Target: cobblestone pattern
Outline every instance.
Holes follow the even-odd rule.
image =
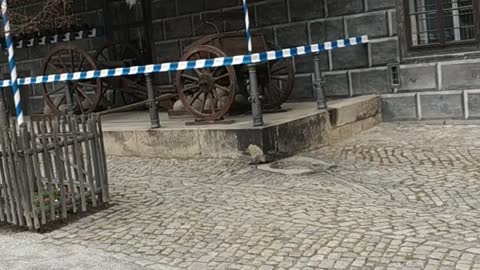
[[[337,164],[334,169],[302,176],[289,176],[262,171],[236,161],[185,161],[127,158],[109,159],[113,207],[44,236],[44,241],[65,245],[79,244],[112,252],[115,257],[131,261],[150,269],[415,269],[480,269],[480,186],[479,181],[480,139],[480,126],[414,126],[395,124],[384,124],[345,142],[303,154]]]

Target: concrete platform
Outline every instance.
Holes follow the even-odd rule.
[[[372,127],[381,122],[381,105],[380,98],[376,96],[363,96],[329,102],[329,110],[317,111],[315,103],[293,103],[284,105],[286,112],[271,114],[265,114],[265,127],[253,127],[251,115],[230,116],[227,120],[234,120],[233,124],[218,124],[195,126],[187,126],[185,122],[191,122],[191,119],[169,119],[166,113],[160,115],[162,128],[151,130],[147,112],[131,112],[108,115],[103,117],[104,137],[107,154],[113,156],[131,156],[177,158],[223,158],[252,160],[256,162],[263,162],[291,155],[307,149],[315,148],[336,141],[345,139]]]

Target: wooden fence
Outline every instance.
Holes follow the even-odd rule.
[[[109,201],[107,166],[106,162],[100,117],[96,114],[87,116],[66,116],[54,119],[43,117],[33,119],[18,129],[14,122],[9,129],[4,129],[0,137],[1,160],[0,165],[0,221],[33,229],[37,229],[56,220],[66,219],[68,215],[80,212],[103,205]]]

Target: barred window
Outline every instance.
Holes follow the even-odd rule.
[[[478,23],[479,19],[478,4],[477,0],[405,0],[407,13],[407,23],[410,30],[409,37],[411,46],[416,47],[438,45],[448,45],[474,41],[478,40]]]

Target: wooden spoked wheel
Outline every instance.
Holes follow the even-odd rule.
[[[267,63],[257,65],[257,72],[259,90],[263,97],[262,104],[265,109],[278,109],[281,105],[287,101],[291,94],[294,86],[295,75],[292,58],[284,58],[275,61],[271,61]],[[250,82],[248,77],[248,73],[245,72],[243,81],[245,85],[243,89],[247,91],[250,95]],[[267,43],[268,50],[278,50],[281,48],[272,43]]]
[[[69,89],[72,100],[72,105],[75,113],[89,113],[95,111],[101,97],[102,87],[100,79],[93,79],[89,80],[85,80],[66,82],[43,83],[42,92],[46,105],[50,108],[52,113],[56,115],[61,115],[66,113],[67,109],[67,98],[66,94]],[[44,58],[42,66],[42,74],[46,75],[77,72],[82,71],[97,70],[97,66],[93,58],[85,50],[73,45],[60,45],[51,50],[48,55]]]
[[[138,49],[133,46],[129,44],[120,44],[109,42],[99,50],[95,53],[95,58],[99,63],[100,65],[104,65],[108,67],[115,66],[130,66],[141,65],[145,64],[144,56],[140,53]]]
[[[125,76],[113,78],[106,78],[102,79],[103,89],[102,87],[101,105],[108,108],[116,107],[134,102],[145,99],[147,95],[144,75],[132,75],[128,76]],[[98,65],[101,69],[108,68],[128,67],[141,65],[145,65],[145,59],[142,55],[136,48],[129,44],[117,44],[110,42],[95,53],[95,59]],[[121,97],[121,101],[117,100],[117,97]],[[111,91],[111,96],[107,93]]]
[[[213,121],[221,119],[229,110],[235,97],[237,85],[235,70],[233,67],[216,67],[212,68],[208,68],[178,71],[176,75],[176,87],[180,98],[184,106],[185,110],[202,120]],[[187,50],[181,61],[188,61],[202,59],[208,59],[227,56],[219,49],[209,45],[203,45]]]
[[[284,58],[279,60],[270,62],[268,64],[268,76],[267,80],[260,80],[260,84],[263,90],[265,106],[267,108],[277,108],[287,101],[291,94],[294,86],[295,75],[293,62],[291,58]],[[267,43],[269,50],[277,50],[281,48],[276,45],[271,43]]]

